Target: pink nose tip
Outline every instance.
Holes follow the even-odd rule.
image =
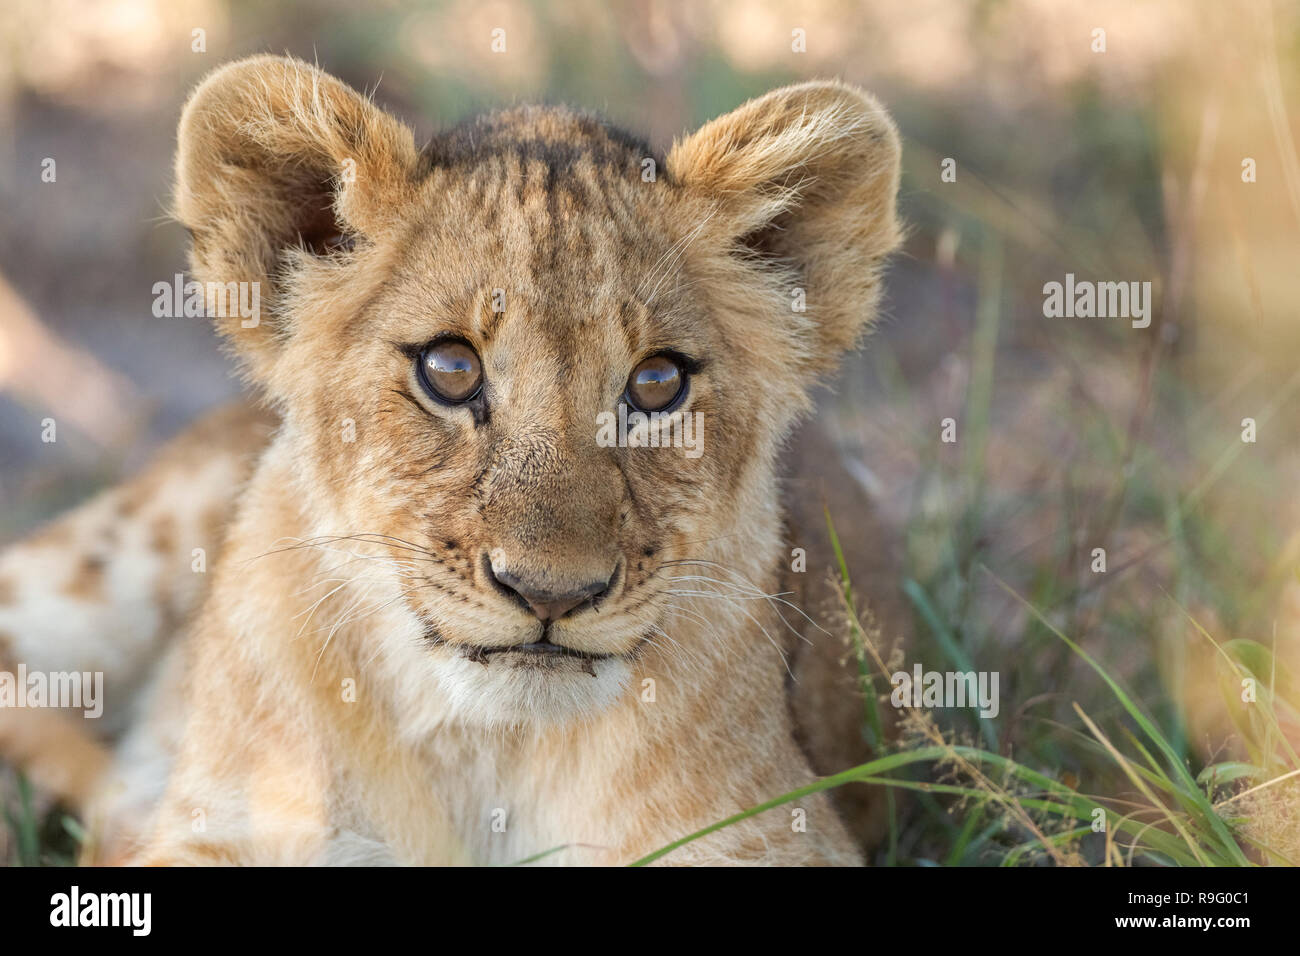
[[[527,581],[507,571],[493,568],[492,575],[499,586],[528,607],[541,622],[548,623],[557,620],[583,605],[597,600],[608,590],[610,579],[591,583],[570,591],[559,593],[530,585]]]

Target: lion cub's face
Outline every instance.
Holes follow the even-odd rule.
[[[886,118],[858,93],[823,84],[771,95],[704,129],[660,163],[648,149],[586,117],[555,109],[520,109],[450,134],[416,155],[408,132],[335,81],[292,61],[259,58],[220,72],[194,96],[182,124],[180,214],[195,231],[195,271],[271,277],[278,299],[273,328],[229,334],[286,414],[285,442],[300,465],[311,534],[339,536],[382,556],[379,573],[422,637],[418,659],[465,712],[493,722],[560,718],[604,707],[624,689],[637,657],[673,642],[664,615],[700,562],[719,556],[719,542],[772,547],[763,564],[778,561],[772,459],[808,385],[856,336],[874,304],[877,262],[892,244],[896,140]],[[263,131],[244,144],[240,171],[265,167],[272,173],[234,220],[229,190],[208,199],[203,181],[222,174],[199,154],[221,115],[265,116]],[[239,229],[254,229],[263,257],[232,250]],[[823,289],[829,299],[811,316],[799,306]]]
[[[784,403],[798,405],[796,381],[749,382],[742,364],[749,345],[721,321],[691,278],[681,206],[662,183],[641,181],[642,151],[610,140],[596,125],[548,111],[508,115],[495,126],[474,128],[475,155],[450,142],[393,231],[359,243],[339,261],[307,263],[299,333],[286,347],[288,414],[334,520],[325,527],[379,536],[400,571],[404,600],[421,622],[431,655],[481,694],[537,705],[538,689],[563,685],[562,698],[575,702],[611,696],[628,676],[628,662],[663,635],[663,612],[676,561],[699,556],[704,540],[729,532],[736,515],[725,503],[751,482],[746,470],[766,467],[766,446],[755,411],[772,403],[763,390],[785,390]],[[342,300],[316,303],[313,290],[327,290]]]

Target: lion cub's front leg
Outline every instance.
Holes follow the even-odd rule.
[[[736,764],[726,770],[730,774],[753,773],[752,796],[742,798],[743,807],[729,806],[717,798],[706,812],[693,811],[691,793],[678,793],[678,801],[685,812],[679,821],[663,820],[653,833],[638,837],[630,849],[628,862],[646,861],[653,865],[858,866],[863,862],[858,848],[826,796],[820,793],[799,798],[726,826],[662,854],[675,842],[813,781],[812,772],[796,783],[787,772],[766,773],[776,768],[748,768]],[[798,753],[789,755],[793,767],[803,763]]]
[[[506,755],[529,800],[519,816],[548,836],[547,845],[581,846],[552,862],[672,865],[861,865],[859,848],[824,793],[809,794],[721,827],[716,825],[814,782],[817,778],[794,742],[788,715],[778,696],[782,678],[764,659],[739,663],[692,694],[677,695],[652,660],[640,674],[655,679],[661,691],[656,704],[630,694],[599,720],[535,740],[525,749]]]

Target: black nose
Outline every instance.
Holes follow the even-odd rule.
[[[522,578],[504,570],[499,571],[489,565],[493,577],[500,587],[527,606],[544,623],[549,623],[588,603],[596,602],[608,590],[611,579],[592,583],[573,590],[560,593],[530,585],[526,578]]]

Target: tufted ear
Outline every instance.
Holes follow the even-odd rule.
[[[667,171],[676,183],[712,199],[716,226],[740,253],[766,270],[789,304],[794,288],[803,288],[806,298],[805,324],[810,325],[809,358],[815,363],[832,362],[854,344],[873,318],[878,304],[882,261],[901,241],[896,209],[901,147],[894,124],[879,103],[865,92],[839,82],[811,82],[775,90],[711,122],[675,145],[667,159]]]
[[[304,62],[287,57],[259,56],[226,65],[208,75],[187,101],[179,124],[174,215],[192,232],[191,267],[194,278],[203,283],[258,283],[261,314],[255,325],[241,316],[215,318],[218,325],[259,380],[264,380],[273,356],[276,331],[270,317],[287,250],[302,246],[312,254],[328,254],[341,239],[374,234],[395,219],[414,187],[418,156],[411,130],[340,81]]]

